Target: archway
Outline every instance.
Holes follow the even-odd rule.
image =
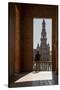
[[[58,7],[54,5],[55,6],[49,5],[43,5],[27,4],[9,3],[9,44],[8,42],[9,46],[9,83],[10,85],[10,80],[12,75],[14,77],[13,81],[15,81],[15,74],[19,74],[21,72],[30,72],[32,71],[33,63],[33,18],[52,18],[52,70],[54,73],[55,71],[58,76],[58,14],[57,16],[58,12]]]

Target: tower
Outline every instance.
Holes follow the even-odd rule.
[[[40,50],[41,60],[49,60],[50,52],[50,48],[48,43],[47,45],[47,41],[46,28],[46,24],[44,19],[43,18],[42,26],[41,39]]]

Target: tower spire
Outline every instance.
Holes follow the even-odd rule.
[[[45,25],[46,25],[44,18],[42,24],[42,29],[41,36],[44,38],[46,38],[46,29]]]
[[[45,30],[45,24],[46,24],[44,19],[43,18],[42,26],[42,30]]]

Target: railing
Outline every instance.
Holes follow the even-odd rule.
[[[52,71],[52,62],[50,61],[40,61],[39,64],[38,70],[43,71]],[[33,70],[36,70],[36,62],[34,62],[33,65]]]

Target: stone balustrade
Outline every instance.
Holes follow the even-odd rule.
[[[47,61],[43,60],[45,61],[42,60],[39,62],[40,64],[38,68],[37,66],[38,70],[43,71],[52,71],[52,61]],[[36,70],[36,62],[34,62],[33,65],[33,70]]]

